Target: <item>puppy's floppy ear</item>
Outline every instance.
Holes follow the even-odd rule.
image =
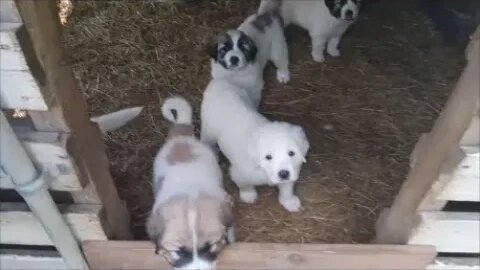
[[[247,54],[246,56],[246,60],[249,62],[254,62],[256,58],[258,51],[258,49],[254,42],[253,41],[250,49],[249,49]]]
[[[234,217],[233,212],[232,206],[233,208],[233,200],[231,196],[227,194],[221,204],[220,213],[220,219],[223,225],[227,228],[233,226],[233,221]]]
[[[208,51],[209,56],[217,62],[218,60],[218,48],[219,44],[221,44],[225,43],[228,39],[228,34],[224,33],[225,34],[221,34],[216,37],[215,42],[211,43],[207,48],[207,53]]]
[[[324,0],[325,4],[328,8],[333,9],[335,5],[336,1],[337,0]]]
[[[218,60],[218,56],[217,43],[212,43],[207,46],[206,50],[209,56],[216,62]]]
[[[240,31],[240,39],[242,39],[248,46],[248,50],[244,52],[246,61],[250,63],[255,61],[257,55],[258,49],[254,41],[246,34],[242,31]]]
[[[294,126],[292,130],[292,136],[299,149],[300,150],[303,157],[305,158],[310,146],[308,139],[302,127],[300,126]]]
[[[161,215],[159,210],[154,210],[156,211],[152,212],[147,221],[146,228],[147,233],[150,239],[155,243],[156,247],[156,253],[158,253],[159,246],[158,245],[162,236],[164,229],[165,225],[165,221]]]

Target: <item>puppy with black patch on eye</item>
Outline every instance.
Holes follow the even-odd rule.
[[[294,192],[294,186],[299,177],[302,164],[306,161],[305,157],[309,148],[309,144],[302,127],[285,122],[270,121],[257,111],[256,105],[249,96],[248,90],[233,84],[228,80],[213,79],[209,84],[204,92],[201,108],[201,137],[202,141],[213,146],[217,144],[222,152],[228,159],[230,163],[230,178],[238,185],[241,201],[248,203],[254,203],[257,198],[256,186],[265,185],[277,186],[279,190],[279,202],[287,210],[291,212],[299,211],[301,207],[301,202]]]
[[[291,23],[308,30],[310,36],[312,41],[312,58],[317,62],[325,62],[324,50],[331,56],[336,57],[341,55],[338,47],[342,37],[345,32],[358,17],[361,0],[322,0],[308,1],[286,0],[262,0],[259,8],[259,12],[267,12],[270,10],[280,10],[281,15],[287,25]]]
[[[205,145],[195,138],[192,122],[192,110],[188,102],[180,97],[174,97],[166,100],[162,107],[163,116],[173,123],[166,142],[159,151],[154,162],[153,182],[155,201],[146,225],[148,234],[157,247],[156,253],[163,255],[170,264],[176,269],[214,269],[217,257],[225,245],[234,241],[233,230],[232,201],[223,186],[222,173],[215,155],[209,146]]]
[[[277,80],[282,83],[287,83],[290,79],[288,49],[283,30],[283,21],[276,10],[272,10],[264,13],[251,15],[235,30],[229,30],[225,33],[219,36],[215,43],[209,49],[209,53],[211,57],[211,74],[213,79],[224,79],[243,88],[248,90],[249,95],[257,106],[259,105],[264,84],[263,75],[264,68],[269,60],[273,62],[277,69]]]

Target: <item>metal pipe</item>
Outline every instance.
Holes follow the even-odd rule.
[[[39,173],[33,164],[31,160],[9,124],[3,112],[1,112],[0,121],[0,163],[3,170],[10,176],[17,191],[24,199],[34,214],[39,219],[45,230],[70,269],[89,269],[85,260],[72,232],[65,222],[62,216],[47,189],[45,178],[48,177],[46,173]]]

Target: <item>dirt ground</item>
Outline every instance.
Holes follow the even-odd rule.
[[[416,1],[377,1],[364,9],[358,22],[345,37],[341,45],[342,56],[336,59],[328,58],[324,64],[313,63],[310,56],[310,41],[305,31],[294,27],[286,29],[290,48],[292,79],[288,85],[279,85],[274,78],[272,67],[267,70],[266,88],[261,112],[272,119],[291,121],[304,127],[312,144],[297,190],[304,206],[303,212],[292,214],[282,209],[276,198],[276,190],[269,187],[260,189],[259,202],[253,205],[236,204],[237,234],[238,241],[309,243],[366,243],[373,238],[375,221],[382,208],[390,205],[408,171],[409,154],[420,134],[429,131],[448,96],[463,66],[463,55],[459,48],[446,47],[417,6]],[[127,127],[107,135],[105,139],[112,172],[121,197],[125,200],[132,216],[132,226],[137,238],[145,239],[144,223],[153,201],[151,179],[153,157],[164,141],[167,124],[161,117],[160,105],[164,98],[174,94],[184,95],[198,112],[202,92],[209,79],[209,60],[204,47],[220,32],[237,26],[257,7],[257,1],[217,0],[191,4],[166,5],[154,2],[120,1],[78,1],[65,30],[65,44],[70,53],[70,60],[92,114],[98,114],[132,106],[146,106],[142,116]],[[228,190],[237,198],[239,194],[225,174]]]

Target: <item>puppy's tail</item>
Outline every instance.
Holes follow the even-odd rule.
[[[259,15],[270,12],[275,11],[279,11],[280,7],[282,4],[282,0],[262,0],[258,9],[257,14]]]
[[[192,125],[192,108],[190,104],[184,98],[179,96],[174,96],[176,97],[171,97],[166,99],[161,108],[163,116],[172,123],[177,124]]]

